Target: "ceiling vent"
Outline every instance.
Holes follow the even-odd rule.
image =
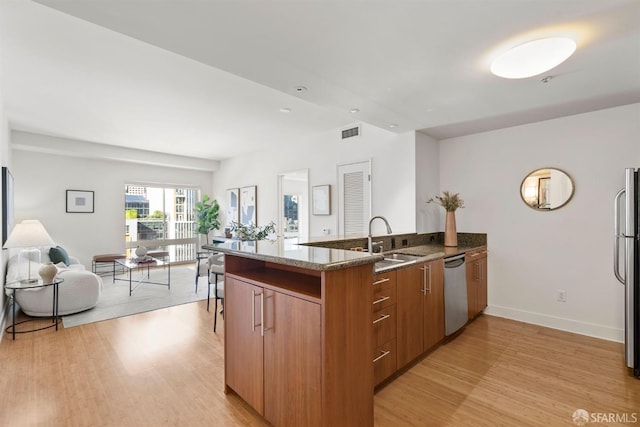
[[[341,136],[342,140],[348,139],[350,138],[359,137],[361,134],[361,127],[360,125],[356,125],[341,130]]]

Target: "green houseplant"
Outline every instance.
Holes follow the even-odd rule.
[[[219,211],[219,205],[216,199],[212,199],[207,195],[203,195],[202,200],[195,203],[194,211],[196,222],[196,233],[205,236],[207,243],[208,241],[208,235],[211,230],[220,230]]]

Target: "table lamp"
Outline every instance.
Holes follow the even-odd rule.
[[[2,248],[23,248],[19,255],[19,266],[22,257],[27,257],[28,270],[26,282],[37,282],[37,269],[35,269],[35,278],[31,278],[31,265],[32,255],[36,253],[37,262],[40,263],[40,252],[37,248],[43,246],[55,246],[54,242],[42,224],[37,220],[25,220],[20,223],[15,225]]]

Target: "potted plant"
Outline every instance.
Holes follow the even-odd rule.
[[[275,233],[275,224],[273,221],[266,225],[261,227],[256,226],[252,223],[248,224],[243,224],[233,221],[231,223],[231,230],[239,240],[246,241],[263,240],[267,239],[269,235]]]
[[[460,197],[459,193],[454,193],[444,190],[442,196],[435,196],[429,199],[427,203],[435,202],[445,208],[446,212],[445,224],[444,245],[453,247],[457,247],[457,234],[455,218],[455,212],[457,209],[464,208],[464,200]]]
[[[220,229],[219,212],[219,205],[216,199],[212,199],[207,195],[203,195],[202,199],[203,200],[196,202],[194,210],[196,221],[196,233],[205,237],[205,243],[208,243],[208,236],[210,231]]]

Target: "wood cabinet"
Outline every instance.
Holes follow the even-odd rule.
[[[397,331],[396,335],[397,357],[397,367],[401,368],[409,363],[439,342],[444,338],[445,329],[444,310],[444,266],[443,259],[426,262],[397,270]]]
[[[487,248],[483,247],[466,253],[467,268],[466,272],[467,276],[468,318],[472,319],[483,311],[487,306]]]
[[[372,304],[373,320],[373,344],[374,356],[373,360],[374,370],[374,383],[376,386],[397,371],[396,359],[396,270],[375,275],[373,283],[373,300]]]
[[[370,332],[373,318],[371,284],[373,280],[373,267],[369,264],[328,271],[314,271],[226,254],[225,267],[225,391],[235,392],[274,426],[329,426],[340,425],[373,426],[373,370],[370,365],[373,358],[373,336]]]

